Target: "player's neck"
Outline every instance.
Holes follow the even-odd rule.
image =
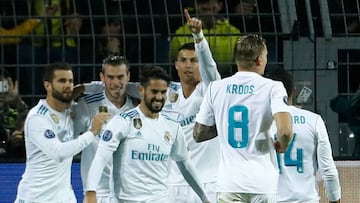
[[[141,102],[139,107],[143,114],[147,117],[153,119],[155,119],[159,117],[159,113],[155,113],[148,109],[148,107],[142,102]]]
[[[53,109],[59,112],[64,112],[70,105],[70,103],[63,102],[56,99],[50,96],[47,96],[46,99],[48,105]]]
[[[196,86],[200,81],[193,81],[193,83],[187,83],[181,82],[182,89],[183,95],[186,99],[187,98],[191,95],[194,90],[195,90]]]
[[[125,94],[117,98],[113,97],[107,95],[107,93],[105,93],[108,100],[118,108],[120,108],[124,105],[126,100],[126,96]]]

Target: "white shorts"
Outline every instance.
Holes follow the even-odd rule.
[[[276,203],[276,194],[261,194],[241,193],[218,193],[218,203]]]
[[[201,199],[198,196],[191,187],[192,186],[186,185],[169,185],[169,202],[174,203],[202,203]],[[205,183],[204,186],[205,191],[211,203],[215,203],[217,202],[216,193],[216,184],[217,183],[214,182],[210,183]]]

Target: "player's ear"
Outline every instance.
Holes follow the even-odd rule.
[[[99,74],[100,80],[104,82],[105,78],[104,74],[102,73],[104,72],[100,72]]]
[[[130,72],[131,71],[127,72],[127,82],[131,81],[130,80],[130,76],[131,76]]]
[[[138,89],[141,96],[141,98],[143,98],[145,93],[145,88],[141,85],[139,85]]]
[[[44,81],[43,84],[46,91],[49,91],[51,87],[51,85],[49,81]]]

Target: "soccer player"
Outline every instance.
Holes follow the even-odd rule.
[[[211,202],[216,202],[216,192],[215,188],[217,171],[219,160],[219,143],[217,138],[203,143],[196,143],[193,138],[192,134],[195,123],[195,116],[199,110],[202,99],[206,92],[208,84],[212,81],[221,79],[207,42],[202,33],[202,22],[195,18],[191,18],[185,9],[185,16],[194,36],[195,44],[191,43],[185,44],[179,49],[175,65],[180,81],[181,82],[171,82],[168,91],[168,98],[162,112],[175,119],[179,122],[185,134],[188,149],[190,153],[190,159],[194,166],[197,170],[201,181]],[[184,179],[175,162],[171,160],[170,174],[168,180],[170,197],[169,202],[176,203],[198,203],[203,202]],[[174,114],[179,116],[173,116]]]
[[[168,192],[167,179],[169,168],[168,162],[170,158],[175,160],[180,170],[188,182],[204,202],[208,202],[208,198],[205,193],[202,186],[190,161],[184,134],[179,124],[160,113],[166,100],[167,89],[170,81],[169,77],[160,67],[153,66],[142,69],[140,79],[140,93],[142,97],[140,105],[131,110],[116,116],[112,118],[105,128],[95,156],[89,172],[87,189],[85,202],[96,202],[96,188],[103,169],[108,161],[113,157],[114,193],[118,202],[127,203],[127,202],[136,203],[144,202],[153,203],[168,203]]]
[[[54,63],[46,67],[44,74],[44,86],[47,92],[46,99],[41,99],[37,105],[31,109],[27,116],[24,127],[26,154],[26,168],[18,187],[16,203],[39,202],[77,203],[71,184],[71,167],[73,156],[77,154],[94,140],[96,135],[99,133],[105,120],[111,116],[107,113],[100,113],[95,115],[90,129],[74,140],[73,120],[72,120],[69,107],[72,101],[73,81],[73,74],[70,66],[66,63]]]
[[[332,152],[326,128],[321,116],[312,112],[293,106],[293,98],[295,94],[295,86],[291,75],[283,69],[279,69],[268,74],[269,78],[283,82],[289,96],[288,99],[293,122],[293,130],[294,134],[292,139],[286,152],[282,154],[278,154],[278,160],[280,173],[278,187],[277,202],[281,203],[290,202],[294,203],[309,202],[319,202],[318,184],[316,178],[317,171],[319,171],[323,179],[327,197],[330,203],[335,203],[340,202],[341,194],[341,190],[339,182],[338,173],[332,156]]]
[[[219,160],[219,146],[218,139],[214,139],[203,143],[196,143],[192,136],[193,128],[195,124],[195,116],[199,109],[202,99],[205,94],[208,84],[212,81],[220,79],[220,73],[218,72],[216,64],[213,58],[207,41],[202,32],[202,22],[196,18],[191,18],[187,10],[184,11],[185,16],[193,34],[195,43],[186,43],[180,47],[175,65],[180,81],[181,82],[170,82],[167,94],[167,99],[163,108],[162,113],[179,122],[185,134],[188,149],[190,152],[190,159],[199,173],[199,177],[205,188],[207,194],[211,202],[216,202],[216,193],[215,188],[218,164]],[[195,203],[202,202],[201,200],[184,179],[175,162],[171,161],[168,181],[170,198],[168,202],[182,202]],[[84,84],[85,89],[85,93],[95,92],[102,87],[100,83],[94,82],[89,84]],[[127,91],[130,94],[129,87],[134,88],[134,84],[128,84]],[[135,98],[137,95],[132,92]]]
[[[91,127],[92,119],[98,112],[99,106],[106,106],[109,113],[113,116],[119,113],[124,112],[135,107],[139,103],[136,100],[126,95],[125,91],[130,77],[129,66],[127,61],[124,57],[116,55],[111,55],[103,60],[102,71],[100,74],[100,78],[106,88],[103,91],[80,98],[75,108],[75,112],[74,127],[76,135],[86,131]],[[81,156],[81,177],[84,191],[87,184],[87,179],[92,160],[95,155],[98,143],[100,139],[100,134],[93,142],[82,151]],[[110,160],[103,171],[97,190],[97,196],[98,202],[111,202],[111,188],[110,179],[112,164]]]
[[[199,142],[211,139],[219,135],[220,145],[220,160],[217,181],[218,203],[234,202],[276,202],[276,197],[278,177],[278,172],[275,149],[280,152],[285,152],[292,137],[291,115],[287,103],[287,93],[281,82],[275,81],[262,77],[267,61],[267,49],[265,39],[255,35],[240,36],[235,48],[235,61],[239,71],[231,77],[210,83],[206,94],[202,102],[199,113],[197,114],[194,130],[194,139]],[[271,136],[268,132],[274,119],[276,121],[278,139],[274,144]]]

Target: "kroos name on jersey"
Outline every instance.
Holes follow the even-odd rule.
[[[232,84],[228,84],[226,88],[226,93],[233,94],[253,94],[254,92],[254,90],[255,86],[253,85],[244,85]]]

